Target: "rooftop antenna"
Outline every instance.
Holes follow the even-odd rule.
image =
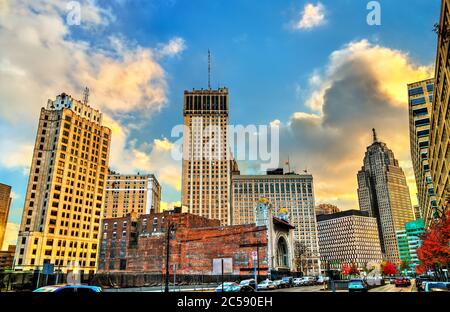
[[[372,131],[373,133],[373,142],[377,142],[377,138],[376,131],[373,127]]]
[[[208,89],[211,89],[210,77],[211,75],[211,54],[209,48],[208,51]]]
[[[288,167],[288,173],[291,173],[291,169],[290,164],[289,155],[286,163],[285,163]]]
[[[83,97],[83,102],[86,106],[88,104],[89,92],[89,88],[86,86],[84,90]]]

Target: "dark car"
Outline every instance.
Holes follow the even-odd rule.
[[[420,291],[418,292],[424,291],[424,283],[427,282],[432,281],[432,278],[429,276],[420,276],[416,278],[415,282],[417,291]]]
[[[256,283],[255,279],[245,279],[247,280],[242,280],[239,285],[242,287],[244,287],[244,286],[253,288],[254,291],[256,288]]]
[[[294,283],[293,278],[291,277],[283,277],[282,279],[287,285],[287,287],[293,287]]]
[[[399,277],[394,280],[395,287],[407,287],[411,285],[411,282],[409,278],[405,277]]]

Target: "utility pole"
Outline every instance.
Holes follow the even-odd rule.
[[[173,225],[175,224],[169,224],[167,229],[166,244],[166,262],[165,266],[166,270],[165,279],[165,292],[169,292],[169,268],[170,248],[170,241],[171,231],[174,231],[175,226]]]

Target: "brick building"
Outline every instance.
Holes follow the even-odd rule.
[[[175,211],[167,211],[157,214],[153,213],[139,216],[131,214],[126,217],[103,219],[103,233],[100,248],[98,267],[98,272],[140,272],[160,274],[165,273],[167,228],[169,224],[174,224],[175,230],[171,233],[170,248],[169,271],[171,275],[175,264],[177,274],[196,275],[211,275],[218,273],[213,268],[214,259],[226,259],[232,266],[231,274],[236,275],[252,274],[254,269],[253,254],[259,261],[260,275],[284,273],[290,272],[293,261],[293,226],[281,219],[274,217],[269,213],[265,214],[266,219],[254,224],[231,226],[221,226],[219,220],[213,220],[192,214]]]

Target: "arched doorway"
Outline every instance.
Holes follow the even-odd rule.
[[[284,237],[280,237],[278,240],[277,247],[277,258],[278,266],[281,267],[289,267],[288,254],[288,250],[287,243]]]

